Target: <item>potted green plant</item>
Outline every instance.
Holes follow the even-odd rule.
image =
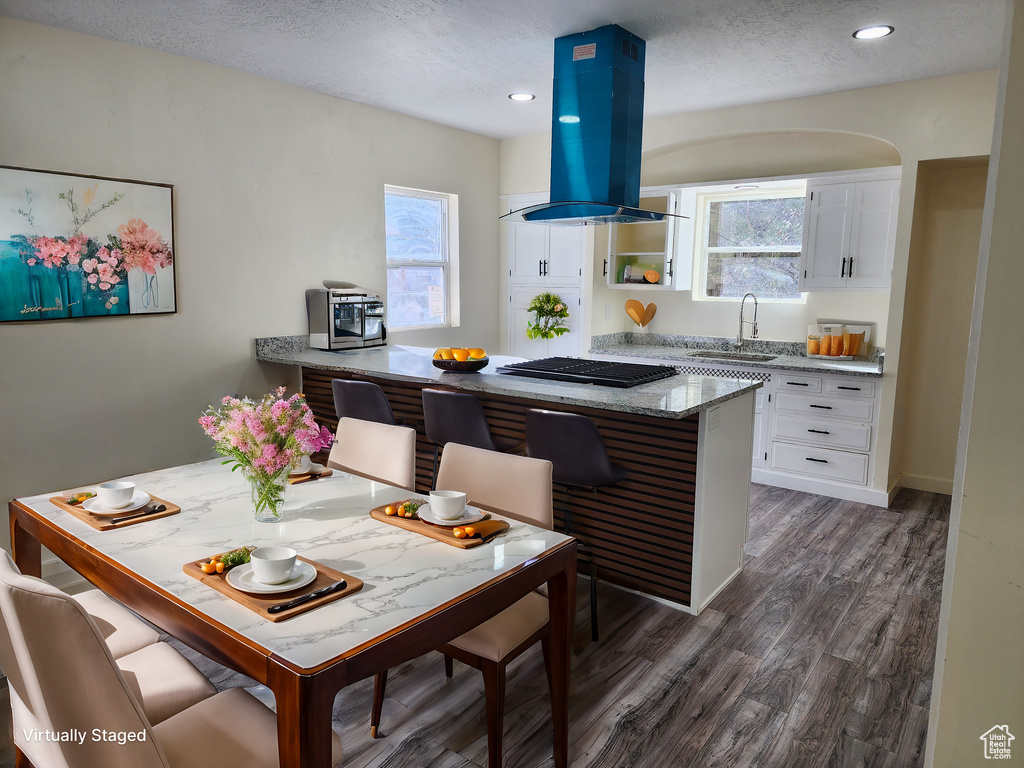
[[[556,294],[545,292],[534,297],[528,307],[528,312],[534,313],[534,322],[527,321],[527,336],[531,339],[549,339],[557,337],[569,332],[569,328],[565,327],[565,322],[569,315],[565,302]]]

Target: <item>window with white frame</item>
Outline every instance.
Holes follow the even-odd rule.
[[[806,184],[802,182],[791,186],[706,192],[698,195],[697,208],[700,219],[693,298],[700,300],[735,300],[752,291],[759,299],[786,301],[802,300],[799,283]]]
[[[387,324],[390,329],[405,329],[457,325],[458,306],[457,287],[458,221],[458,196],[454,195],[387,185],[385,189],[385,228],[387,275]]]

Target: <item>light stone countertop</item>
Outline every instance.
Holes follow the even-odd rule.
[[[476,391],[507,396],[665,418],[681,419],[761,387],[763,382],[733,377],[717,377],[683,374],[629,388],[618,388],[532,378],[496,373],[496,367],[523,360],[515,357],[491,356],[488,366],[477,373],[458,373],[442,371],[432,365],[433,349],[389,344],[363,350],[325,351],[308,348],[305,336],[256,338],[257,359],[266,362],[303,366],[316,369],[376,375],[388,379],[430,384],[444,384],[470,392]]]
[[[252,520],[248,483],[216,460],[126,477],[143,490],[181,506],[180,514],[101,532],[47,501],[59,491],[17,500],[129,570],[220,623],[303,668],[313,668],[430,611],[568,540],[564,535],[511,520],[509,532],[490,543],[466,550],[372,519],[367,512],[374,507],[409,497],[411,492],[336,471],[332,477],[289,487],[281,523],[257,523]],[[276,624],[181,571],[183,565],[241,545],[290,546],[306,557],[365,581],[361,591]]]
[[[757,370],[770,370],[774,369],[838,375],[881,377],[884,352],[877,352],[872,359],[836,360],[809,358],[799,352],[804,345],[797,343],[750,340],[745,344],[745,351],[776,355],[769,361],[727,360],[693,357],[692,353],[705,350],[733,351],[732,340],[713,337],[695,337],[655,336],[637,338],[638,334],[621,334],[593,337],[590,355],[603,355],[626,358],[632,357],[661,362],[665,364],[694,366],[713,369],[723,367]]]

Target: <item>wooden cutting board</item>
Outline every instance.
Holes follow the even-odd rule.
[[[456,538],[454,534],[454,527],[437,526],[416,518],[406,518],[395,515],[391,516],[386,515],[384,511],[388,504],[370,510],[371,517],[382,522],[422,534],[429,537],[460,548],[466,549],[479,546],[508,530],[510,526],[508,522],[495,520],[484,520],[470,524],[476,531],[476,535],[471,538]]]
[[[168,508],[164,511],[135,518],[118,523],[112,523],[111,520],[117,518],[95,516],[80,505],[72,505],[59,496],[49,498],[50,503],[66,511],[95,529],[103,531],[129,526],[154,520],[177,514],[182,511],[180,506],[150,494],[151,499],[145,508],[163,504]],[[144,509],[124,512],[124,516],[129,516]]]
[[[201,570],[200,563],[210,561],[208,559],[198,562],[188,562],[182,567],[185,573],[199,580],[272,622],[279,622],[334,601],[361,590],[364,582],[356,577],[337,571],[315,561],[299,556],[297,559],[310,564],[316,568],[317,574],[313,582],[295,590],[269,595],[262,595],[243,592],[230,585],[226,578],[227,572],[208,574]],[[342,579],[347,582],[347,586],[328,595],[312,600],[279,613],[271,614],[266,611],[269,607],[312,592]]]

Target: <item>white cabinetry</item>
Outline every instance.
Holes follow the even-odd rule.
[[[832,291],[850,289],[869,291],[889,290],[894,253],[900,182],[897,177],[861,181],[840,181],[836,179],[819,179],[809,183],[805,212],[801,291]]]
[[[767,454],[768,468],[776,484],[788,487],[856,500],[868,500],[861,490],[871,482],[877,425],[878,400],[876,381],[832,376],[797,376],[783,372],[773,374],[773,396],[769,414],[769,429]],[[764,481],[755,471],[755,481]]]
[[[579,285],[581,281],[585,242],[583,227],[545,225],[533,223],[509,223],[507,232],[508,284],[555,285]],[[511,211],[543,200],[533,199],[529,202],[522,202],[517,198],[515,203],[511,203],[507,206]]]

